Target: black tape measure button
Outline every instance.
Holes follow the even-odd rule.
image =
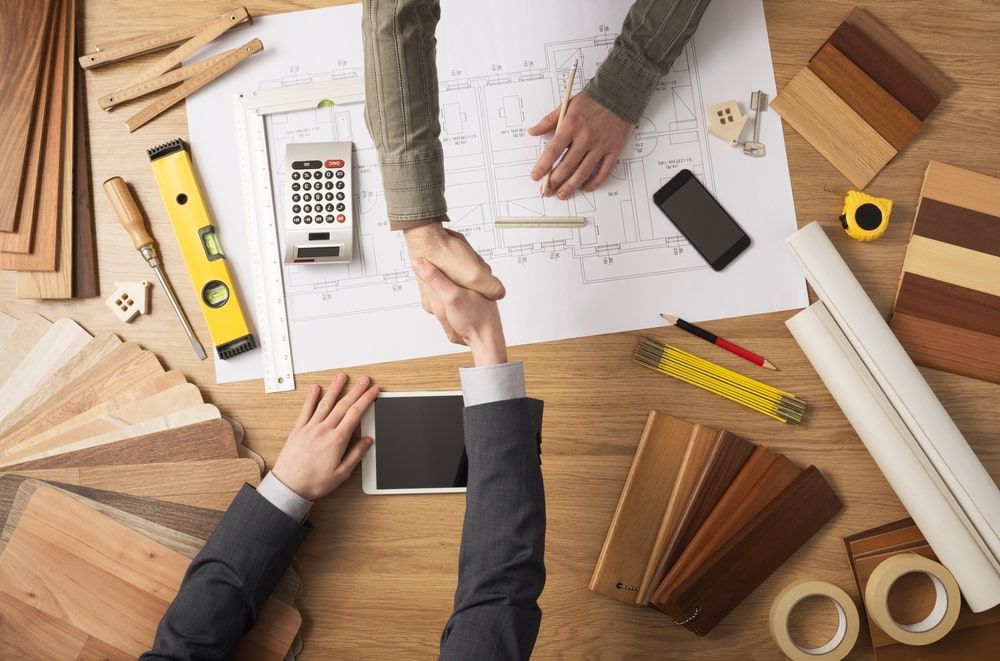
[[[855,213],[855,219],[859,227],[869,231],[877,229],[881,224],[883,220],[882,211],[875,205],[870,203],[866,203],[859,206]]]

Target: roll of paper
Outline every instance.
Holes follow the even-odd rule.
[[[787,240],[821,301],[786,322],[790,330],[943,564],[953,572],[973,611],[980,612],[1000,603],[1000,491],[818,224],[813,222]]]

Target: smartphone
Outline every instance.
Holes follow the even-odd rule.
[[[679,172],[654,194],[653,201],[715,271],[721,271],[750,245],[751,239],[701,183],[690,170],[684,169]]]

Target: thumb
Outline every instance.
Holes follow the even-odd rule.
[[[417,257],[412,260],[412,265],[419,278],[425,283],[439,296],[445,299],[449,298],[459,286],[455,284],[431,262],[421,257]]]
[[[559,107],[558,107],[546,115],[534,126],[529,129],[529,135],[537,136],[554,131],[558,122]]]

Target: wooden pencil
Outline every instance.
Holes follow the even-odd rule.
[[[567,75],[567,79],[556,127],[556,133],[565,116],[571,95],[579,60],[577,57]],[[542,181],[541,192],[543,196],[547,194],[551,175],[555,165],[555,163],[544,176]]]

